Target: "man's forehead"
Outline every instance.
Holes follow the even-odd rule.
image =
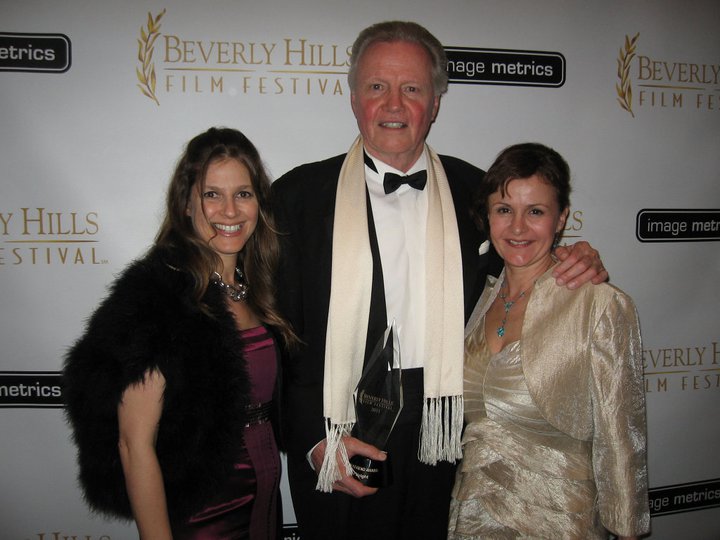
[[[430,74],[432,70],[431,57],[423,46],[414,42],[402,41],[395,41],[391,42],[376,42],[369,46],[359,59],[358,70],[362,72],[373,71],[386,71],[391,72],[397,70],[406,71],[410,74]]]

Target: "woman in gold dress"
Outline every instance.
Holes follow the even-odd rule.
[[[569,169],[561,155],[541,144],[527,143],[509,147],[500,154],[485,177],[475,205],[478,226],[488,227],[492,244],[506,265],[499,278],[490,278],[465,332],[464,396],[466,425],[463,440],[463,460],[458,470],[451,507],[449,531],[450,539],[503,538],[608,539],[608,530],[622,539],[636,538],[649,530],[646,461],[646,427],[639,324],[634,304],[626,294],[609,284],[587,284],[575,290],[554,286],[551,271],[556,262],[551,253],[564,228],[569,209]]]

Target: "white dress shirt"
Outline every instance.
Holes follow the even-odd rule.
[[[405,174],[369,155],[377,169],[377,173],[366,165],[365,174],[376,232],[383,276],[388,325],[395,320],[400,346],[401,365],[403,369],[424,367],[425,307],[425,247],[428,204],[427,189],[419,190],[403,183],[394,193],[385,194],[383,186],[384,173],[391,172],[404,176],[427,168],[427,156],[425,150],[416,162]]]

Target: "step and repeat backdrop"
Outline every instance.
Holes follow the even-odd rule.
[[[716,0],[607,2],[450,0],[374,0],[345,4],[328,0],[98,1],[0,0],[0,534],[0,538],[16,540],[117,540],[136,537],[134,526],[97,517],[87,510],[76,482],[75,452],[64,420],[58,374],[66,348],[81,333],[85,321],[116,274],[149,246],[159,225],[167,181],[186,140],[211,126],[237,127],[256,143],[274,178],[297,165],[345,152],[357,133],[346,78],[350,46],[361,28],[384,19],[415,20],[429,29],[447,46],[451,84],[428,140],[434,148],[486,168],[504,146],[523,141],[540,141],[556,148],[572,165],[574,188],[565,241],[587,240],[600,251],[613,281],[635,298],[641,317],[648,417],[653,539],[720,539],[720,323],[720,9]],[[287,486],[283,484],[285,538],[299,539]]]

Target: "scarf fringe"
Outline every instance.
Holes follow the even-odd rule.
[[[333,483],[342,478],[337,457],[336,456],[339,452],[340,461],[347,470],[352,470],[346,448],[342,440],[343,437],[350,434],[355,423],[347,423],[335,424],[331,420],[326,418],[326,445],[324,457],[322,465],[318,475],[318,481],[316,486],[316,490],[327,493],[333,492]]]
[[[443,396],[435,398],[425,398],[423,407],[421,433],[421,439],[418,456],[421,462],[430,465],[435,465],[440,461],[454,462],[462,457],[461,442],[461,437],[463,422],[463,395],[456,396]]]

